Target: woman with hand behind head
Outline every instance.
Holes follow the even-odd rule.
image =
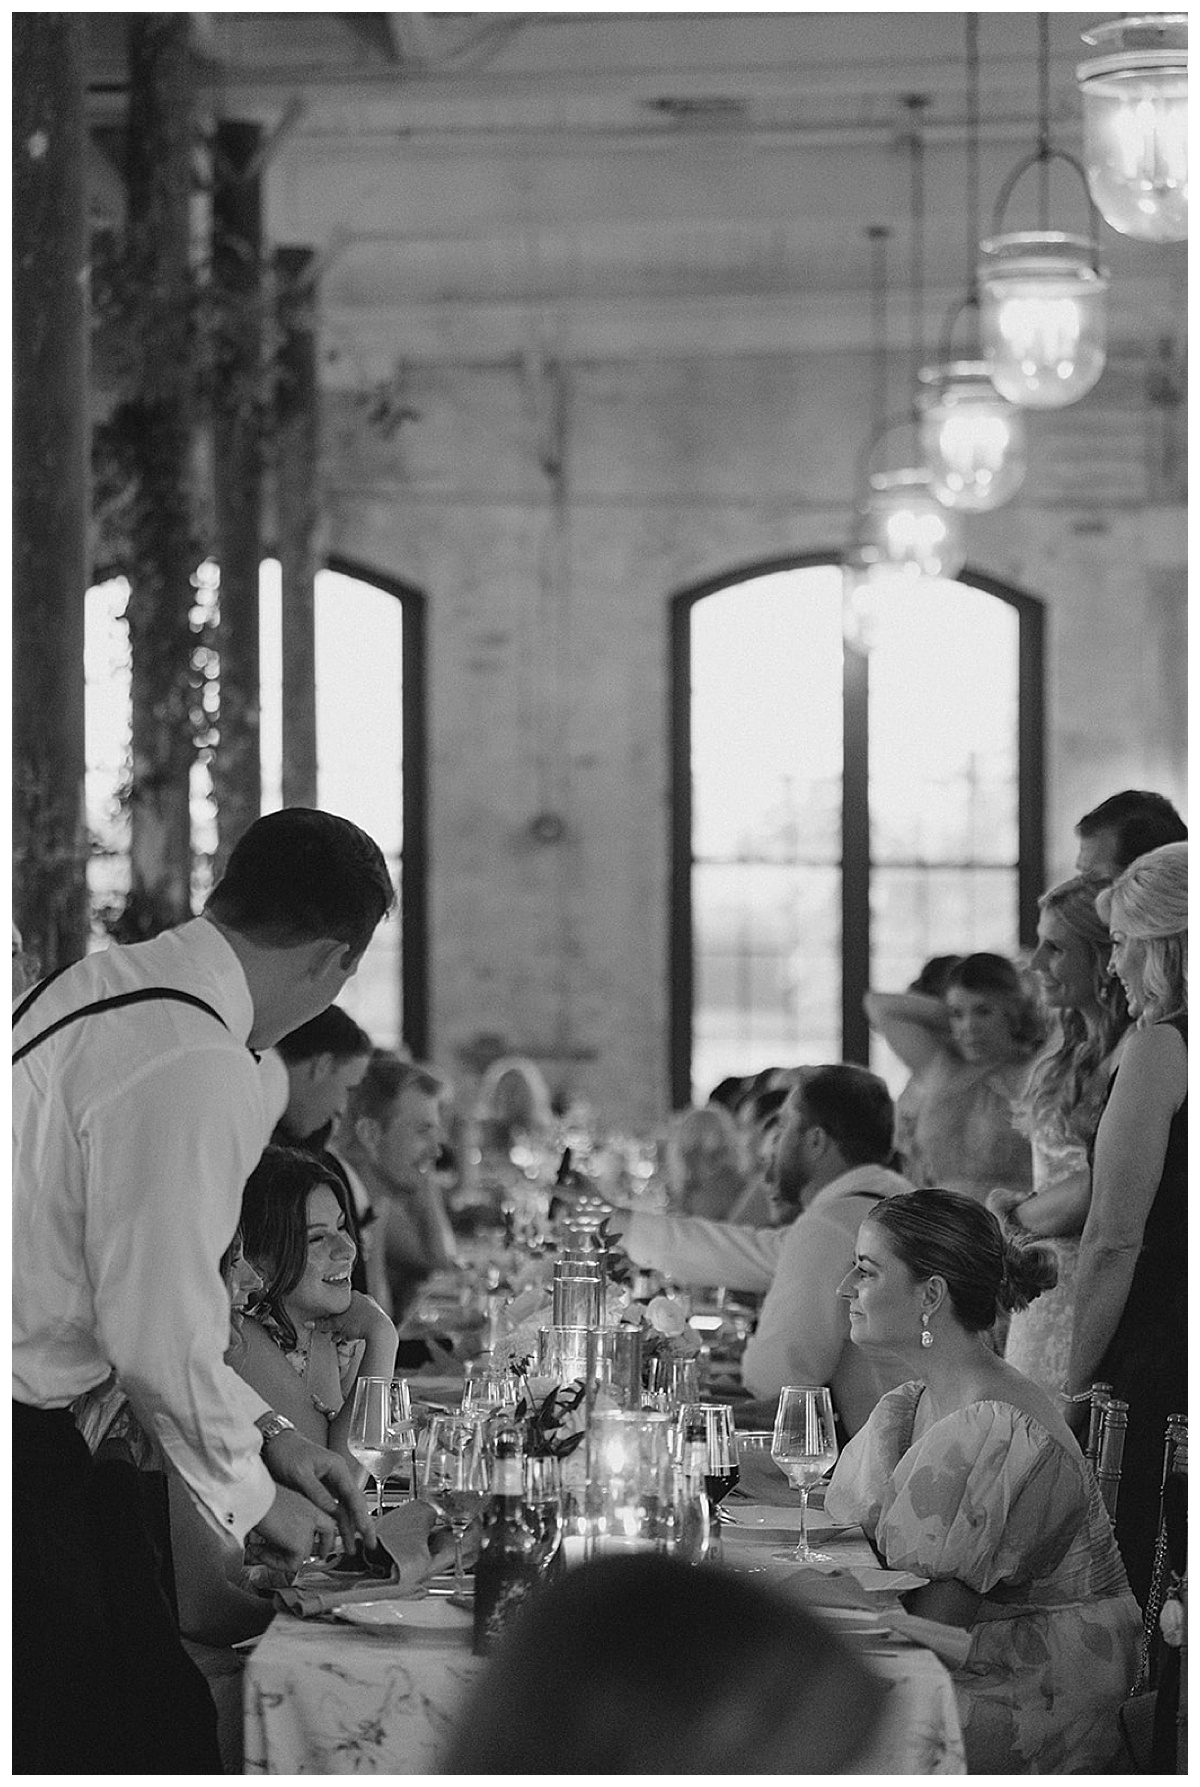
[[[1017,1310],[1055,1282],[1056,1266],[1048,1247],[1007,1237],[992,1214],[971,1199],[938,1188],[893,1196],[873,1208],[858,1231],[855,1266],[838,1290],[848,1301],[852,1344],[908,1361],[914,1378],[887,1393],[839,1457],[825,1500],[833,1520],[860,1523],[885,1566],[927,1579],[904,1598],[910,1612],[969,1630],[971,1650],[954,1677],[970,1773],[1091,1772],[1111,1767],[1117,1745],[1116,1713],[1135,1672],[1141,1624],[1097,1485],[1053,1398],[993,1353],[985,1339],[999,1312]]]
[[[1144,1602],[1150,1580],[1167,1416],[1186,1411],[1187,1281],[1187,843],[1171,843],[1134,860],[1096,903],[1113,939],[1111,969],[1122,985],[1136,1026],[1126,1044],[1095,1138],[1091,1203],[1081,1242],[1068,1392],[1083,1395],[1092,1381],[1107,1382],[1130,1409],[1115,1527],[1132,1587]],[[1082,1400],[1073,1407],[1081,1420],[1087,1406]]]
[[[1028,1191],[1032,1183],[1030,1145],[1014,1123],[1015,1105],[1024,1093],[1030,1066],[1045,1034],[1035,1003],[1013,964],[1005,957],[983,952],[964,957],[949,972],[943,997],[917,991],[866,994],[864,1005],[868,1020],[913,1074],[902,1095],[902,1171],[914,1184],[952,1188],[981,1202],[998,1183]]]

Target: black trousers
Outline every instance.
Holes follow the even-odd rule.
[[[39,1410],[13,1402],[14,1557],[12,1730],[14,1773],[221,1773],[214,1706],[205,1681],[181,1647],[173,1603],[166,1589],[168,1559],[154,1537],[144,1474],[123,1460],[91,1458],[68,1410]]]

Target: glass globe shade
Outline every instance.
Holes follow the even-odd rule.
[[[1097,382],[1105,365],[1107,273],[1093,264],[1094,246],[1084,239],[1053,231],[1030,231],[999,235],[981,243],[978,274],[980,294],[980,327],[984,354],[993,383],[1002,396],[1025,408],[1059,408],[1080,400]]]
[[[965,559],[961,525],[954,513],[943,507],[932,494],[932,476],[926,467],[910,467],[871,474],[870,488],[860,508],[855,545],[863,563],[917,576],[955,578]]]
[[[931,473],[933,494],[943,506],[968,512],[983,512],[997,508],[1010,499],[1022,483],[1025,473],[1025,424],[1020,410],[997,392],[984,361],[958,361],[922,370],[919,380],[928,387],[920,398],[920,436],[924,457]]]
[[[1083,33],[1084,41],[1105,52],[1077,67],[1083,103],[1084,155],[1089,189],[1099,210],[1115,231],[1138,239],[1165,242],[1187,238],[1187,14],[1164,14],[1122,18]]]

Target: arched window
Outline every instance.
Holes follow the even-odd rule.
[[[318,574],[314,593],[318,804],[360,823],[380,843],[399,891],[398,911],[381,927],[340,1000],[380,1046],[405,1045],[420,1056],[428,1044],[425,954],[423,599],[418,592],[342,560]],[[85,691],[88,825],[92,840],[89,881],[99,940],[103,940],[105,915],[120,909],[129,886],[129,832],[119,793],[129,773],[130,717],[129,642],[124,614],[129,585],[120,577],[87,592]],[[279,808],[282,773],[282,726],[279,565],[268,558],[260,576],[260,727],[264,813]],[[192,774],[192,833],[195,862],[194,903],[199,906],[207,889],[215,826],[206,765],[201,761]],[[217,579],[198,574],[198,605],[212,595]]]
[[[968,572],[961,581],[898,582],[875,607],[869,651],[844,644],[841,569],[828,560],[791,560],[750,569],[677,596],[672,617],[673,816],[671,1078],[675,1104],[705,1097],[720,1078],[770,1066],[875,1056],[861,1008],[867,986],[903,987],[931,954],[987,948],[1009,953],[1031,940],[1042,879],[1041,608],[1035,599]]]

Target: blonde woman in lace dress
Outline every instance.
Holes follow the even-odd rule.
[[[991,1191],[987,1204],[1009,1228],[1052,1243],[1060,1269],[1057,1286],[1012,1318],[1004,1356],[1018,1370],[1051,1392],[1061,1391],[1067,1379],[1080,1237],[1091,1199],[1091,1144],[1130,1023],[1123,989],[1107,972],[1112,939],[1094,904],[1104,884],[1097,879],[1075,876],[1049,890],[1039,902],[1038,945],[1031,962],[1048,1007],[1057,1020],[1055,1037],[1033,1071],[1026,1107],[1033,1157],[1033,1188],[1002,1186]]]

